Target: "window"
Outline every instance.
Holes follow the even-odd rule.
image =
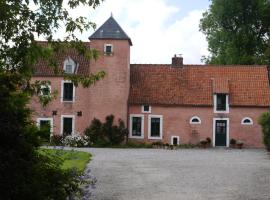
[[[144,117],[143,115],[139,115],[133,114],[134,115],[130,115],[130,138],[144,138]]]
[[[41,85],[40,92],[41,95],[48,96],[51,94],[51,86],[49,85]]]
[[[190,120],[190,124],[201,124],[201,119],[199,117],[195,116],[193,116]]]
[[[61,100],[65,102],[73,102],[75,99],[75,88],[73,83],[69,81],[62,81],[62,96]]]
[[[104,54],[107,55],[111,55],[113,52],[113,45],[111,44],[105,44],[104,47]]]
[[[251,118],[247,117],[246,117],[242,119],[241,124],[244,125],[253,125],[253,120]]]
[[[53,119],[51,118],[37,118],[37,126],[40,128],[38,129],[47,130],[51,133],[53,132]]]
[[[214,108],[216,113],[228,113],[229,111],[228,95],[224,94],[215,94],[214,97]]]
[[[171,145],[175,145],[175,146],[180,144],[179,136],[172,136],[171,139]]]
[[[163,124],[162,126],[163,121],[162,123],[163,120],[161,115],[149,115],[148,122],[148,135],[149,139],[162,139],[162,130]]]
[[[76,64],[71,58],[69,58],[65,60],[64,63],[64,72],[68,74],[73,74],[75,72],[75,68]]]
[[[151,106],[147,105],[143,105],[142,108],[142,113],[151,113]]]
[[[62,115],[61,118],[61,133],[64,135],[62,136],[73,135],[74,133],[74,115]]]

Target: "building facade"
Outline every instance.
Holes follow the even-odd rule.
[[[106,72],[105,78],[99,81],[89,88],[76,87],[69,81],[60,76],[55,76],[52,70],[42,61],[37,64],[33,80],[50,80],[50,92],[58,91],[57,98],[45,107],[41,107],[37,97],[32,98],[31,107],[34,111],[33,116],[39,126],[50,122],[52,134],[82,134],[94,118],[105,120],[106,116],[113,114],[116,119],[122,119],[128,128],[130,140],[150,143],[158,141],[172,144],[191,143],[195,144],[208,137],[212,139],[213,146],[229,146],[230,139],[242,140],[247,147],[262,147],[262,133],[257,121],[259,116],[264,112],[268,111],[270,103],[270,90],[267,66],[223,66],[201,65],[183,65],[183,57],[173,56],[171,64],[164,65],[130,64],[130,48],[132,44],[131,40],[112,16],[89,38],[90,42],[85,43],[90,48],[97,49],[100,53],[100,57],[96,60],[88,60],[70,49],[65,53],[57,56],[59,67],[66,73],[86,75],[102,70]]]

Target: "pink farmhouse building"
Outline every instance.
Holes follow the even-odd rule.
[[[55,76],[52,70],[41,61],[36,65],[34,80],[51,80],[51,91],[58,90],[57,99],[44,108],[38,103],[37,98],[32,100],[31,106],[35,112],[33,116],[39,125],[50,122],[52,134],[82,134],[86,127],[90,125],[93,118],[104,120],[107,115],[113,114],[117,119],[122,118],[129,129],[129,138],[135,141],[150,143],[160,141],[171,144],[196,143],[208,137],[212,139],[213,146],[229,146],[230,139],[242,140],[247,147],[262,147],[262,136],[261,129],[257,122],[258,118],[262,113],[267,111],[270,105],[270,90],[267,66],[223,66],[201,65],[183,65],[183,57],[173,56],[171,65],[157,64],[153,65],[145,64],[130,64],[130,52],[131,40],[112,16],[90,37],[90,41],[85,44],[90,48],[97,49],[101,54],[97,61],[86,59],[70,49],[67,53],[58,56],[58,64],[64,72],[85,75],[103,70],[106,72],[106,77],[89,88],[76,87],[70,82],[59,76]]]

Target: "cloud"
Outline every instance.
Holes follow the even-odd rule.
[[[183,54],[185,64],[199,64],[202,56],[208,54],[207,47],[207,43],[204,35],[199,30],[199,21],[202,16],[203,10],[191,10],[183,16],[179,15],[184,8],[184,1],[180,1],[177,5],[171,5],[165,0],[135,0],[107,0],[94,10],[86,7],[81,7],[71,12],[72,16],[74,17],[82,15],[86,16],[92,21],[96,23],[98,27],[104,23],[109,17],[111,13],[132,40],[133,44],[131,48],[131,63],[171,63],[171,57],[175,54]],[[80,39],[87,41],[87,39],[93,32],[93,30],[82,34],[78,33],[77,34]],[[62,30],[57,33],[56,37],[60,37],[64,35],[64,31]]]

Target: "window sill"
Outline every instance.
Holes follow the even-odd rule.
[[[143,134],[142,136],[135,136],[129,135],[129,138],[136,139],[144,139],[144,138]]]
[[[150,137],[149,135],[148,139],[157,140],[162,140],[162,137]]]

